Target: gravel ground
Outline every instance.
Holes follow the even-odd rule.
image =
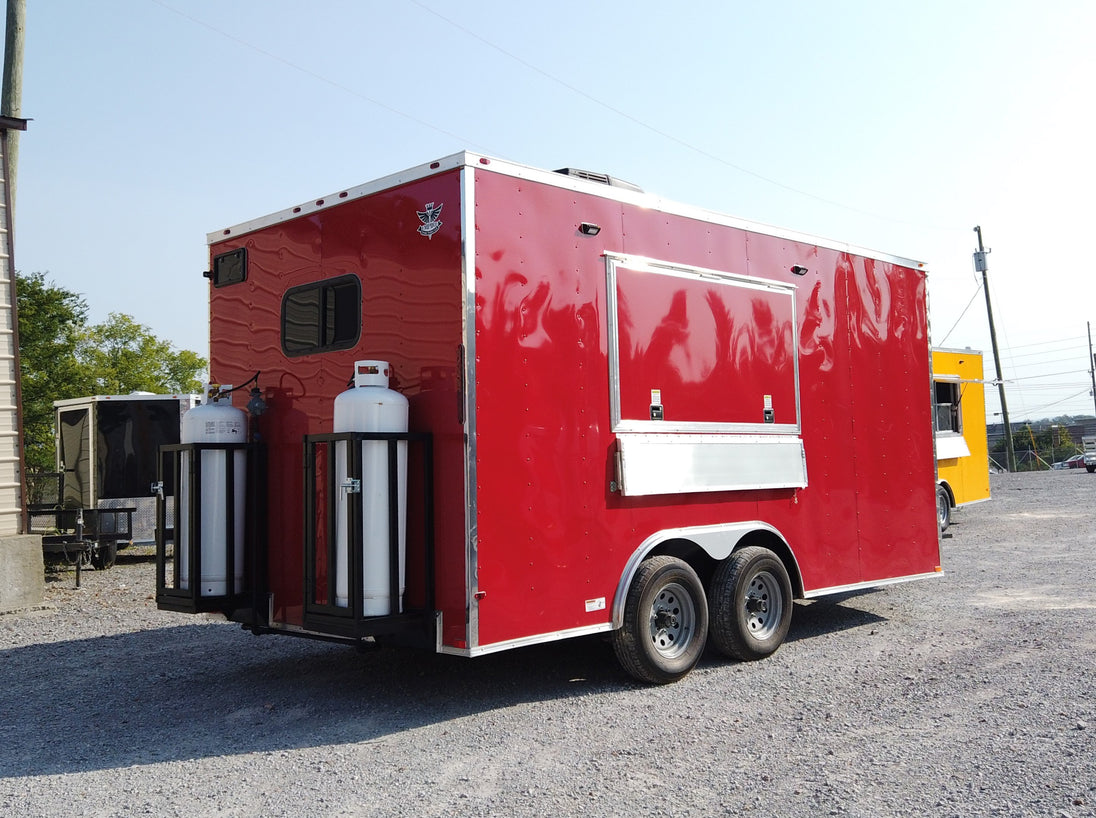
[[[603,639],[583,639],[470,659],[388,649],[365,653],[325,643],[249,634],[219,619],[159,612],[153,601],[153,564],[147,556],[124,555],[112,571],[86,571],[78,590],[71,570],[49,575],[46,611],[0,617],[0,816],[528,816],[601,815],[1078,816],[1096,816],[1096,612],[1095,476],[1079,470],[992,477],[993,500],[959,511],[943,545],[945,573],[941,578],[797,606],[789,640],[775,655],[759,663],[735,664],[710,656],[677,685],[638,687],[622,673]]]

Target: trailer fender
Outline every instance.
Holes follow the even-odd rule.
[[[956,507],[955,495],[954,491],[946,479],[937,479],[937,486],[943,488],[947,494],[952,507]]]
[[[950,524],[951,509],[956,506],[954,493],[946,480],[937,480],[936,497],[937,514],[939,529],[941,533],[947,530]]]
[[[614,629],[622,627],[624,619],[624,608],[630,586],[642,562],[661,545],[673,541],[684,541],[694,545],[715,562],[725,560],[747,536],[762,532],[779,540],[785,553],[780,555],[791,561],[789,573],[793,576],[793,585],[801,574],[793,551],[784,536],[770,524],[755,520],[732,523],[660,530],[647,537],[631,556],[626,564],[615,593],[612,612],[612,625]]]

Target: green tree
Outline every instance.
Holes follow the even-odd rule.
[[[202,388],[197,376],[206,366],[206,360],[190,350],[176,351],[171,344],[155,337],[149,329],[126,314],[111,313],[105,322],[87,328],[81,333],[77,348],[77,355],[95,385],[95,392],[102,394],[125,394],[136,391],[161,392],[194,392]]]
[[[29,473],[55,470],[54,412],[53,401],[99,394],[125,394],[136,391],[160,393],[199,391],[201,385],[198,376],[207,366],[206,360],[190,350],[176,351],[171,344],[155,337],[150,329],[124,314],[112,313],[104,323],[87,325],[87,304],[83,297],[47,281],[45,273],[17,274],[20,367],[23,398],[24,459]]]
[[[78,342],[87,317],[87,305],[82,297],[48,282],[42,272],[17,276],[17,301],[20,363],[23,411],[24,453],[26,466],[31,472],[54,471],[54,418],[53,401],[89,394],[92,384],[87,372],[76,357]]]

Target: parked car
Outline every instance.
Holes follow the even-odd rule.
[[[1054,462],[1051,466],[1052,469],[1057,470],[1079,468],[1084,467],[1084,454],[1077,454],[1063,461]]]

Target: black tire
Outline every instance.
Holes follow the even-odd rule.
[[[613,632],[613,648],[622,667],[637,680],[654,684],[667,684],[682,678],[696,665],[704,651],[708,629],[708,608],[703,586],[694,570],[682,560],[667,556],[654,556],[641,564],[629,588],[625,604],[623,627]]]
[[[947,530],[950,524],[950,514],[951,506],[950,497],[947,490],[942,485],[937,485],[936,490],[936,498],[937,514],[939,529],[941,533]]]
[[[99,544],[97,548],[93,550],[91,561],[93,566],[99,570],[104,570],[109,569],[115,565],[117,554],[117,543],[111,542]]]
[[[752,546],[739,549],[718,565],[710,583],[709,594],[711,612],[709,635],[715,648],[726,656],[744,661],[758,660],[774,653],[785,639],[791,623],[793,604],[791,583],[785,566],[778,556],[766,548]]]
[[[1088,473],[1096,473],[1096,465],[1088,465],[1085,467]]]

